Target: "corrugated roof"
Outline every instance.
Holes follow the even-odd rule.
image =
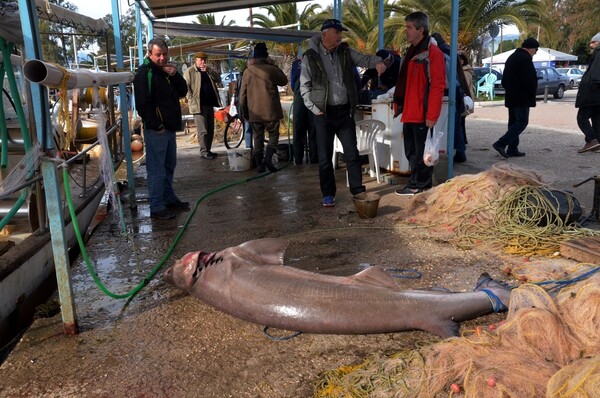
[[[317,34],[317,32],[311,31],[284,29],[273,29],[232,26],[212,25],[204,25],[192,23],[182,23],[163,21],[153,21],[154,33],[161,35],[187,36],[198,37],[209,37],[229,39],[239,39],[263,41],[275,41],[281,43],[296,43],[301,42]]]
[[[212,13],[254,7],[258,7],[276,4],[289,3],[289,0],[231,0],[227,1],[209,0],[142,0],[154,16],[158,19],[178,17],[208,13]],[[300,2],[309,0],[300,0]]]

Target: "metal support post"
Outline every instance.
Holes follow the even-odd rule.
[[[56,166],[54,162],[45,158],[41,164],[48,212],[53,253],[58,289],[64,332],[68,335],[75,335],[78,329],[70,273],[70,266],[68,252],[68,246],[64,223],[64,219],[61,204],[62,203]]]

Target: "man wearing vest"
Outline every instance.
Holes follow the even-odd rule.
[[[187,84],[187,92],[186,96],[188,103],[190,112],[194,117],[200,149],[200,154],[202,159],[214,159],[218,154],[211,152],[212,143],[214,135],[214,107],[221,107],[218,91],[216,84],[221,82],[220,76],[213,70],[208,67],[207,62],[207,55],[202,51],[195,53],[195,65],[187,69],[183,74]]]
[[[305,105],[314,115],[319,163],[320,186],[323,197],[322,205],[326,207],[335,206],[336,184],[332,161],[334,140],[336,134],[342,145],[347,169],[350,192],[354,195],[366,191],[362,182],[361,164],[357,146],[355,121],[353,117],[358,100],[358,88],[355,79],[356,67],[376,68],[379,74],[385,73],[386,65],[380,57],[366,55],[349,48],[348,43],[342,43],[342,31],[347,31],[338,19],[328,19],[323,22],[320,35],[311,38],[301,66],[300,91]]]
[[[414,195],[430,188],[432,184],[433,167],[425,165],[423,158],[427,134],[436,124],[441,112],[442,102],[446,82],[445,61],[443,53],[429,36],[429,20],[427,14],[420,12],[413,12],[405,17],[405,36],[410,45],[403,57],[399,75],[394,94],[395,118],[402,113],[402,117],[405,154],[409,162],[411,173],[408,184],[395,192],[399,195]]]
[[[148,42],[147,54],[134,79],[134,89],[136,108],[143,122],[146,151],[147,186],[149,197],[151,217],[163,220],[175,218],[174,210],[187,210],[191,207],[188,202],[182,202],[176,195],[172,186],[177,157],[176,150],[176,131],[181,130],[182,119],[180,103],[180,98],[185,96],[187,91],[185,80],[174,65],[168,64],[168,47],[165,40],[161,38],[154,38]]]

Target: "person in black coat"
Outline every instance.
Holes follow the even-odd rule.
[[[580,82],[575,104],[578,109],[577,118],[577,122],[585,137],[585,145],[577,153],[581,153],[600,148],[600,58],[597,57],[600,50],[600,32],[591,38],[589,46],[591,54],[589,65],[584,74]]]
[[[173,186],[173,178],[177,162],[176,143],[176,132],[181,130],[182,118],[180,98],[185,97],[187,90],[186,82],[175,65],[169,64],[168,45],[163,37],[155,37],[148,42],[147,53],[143,63],[138,69],[133,81],[136,109],[143,122],[143,130],[146,154],[147,185],[150,208],[150,217],[162,220],[176,218],[175,210],[189,210],[190,206],[188,202],[181,201],[175,193]]]
[[[493,147],[503,158],[525,156],[525,153],[518,151],[519,139],[519,135],[524,131],[528,124],[530,108],[536,106],[537,78],[537,74],[532,59],[539,47],[538,41],[532,38],[526,38],[522,44],[521,48],[516,49],[508,58],[505,64],[502,80],[502,84],[505,90],[505,105],[508,109],[508,131],[494,143]]]

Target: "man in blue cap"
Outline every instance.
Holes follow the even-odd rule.
[[[380,57],[366,55],[350,48],[347,43],[342,43],[342,32],[347,30],[338,19],[328,19],[323,22],[320,34],[311,38],[302,63],[300,81],[300,90],[305,105],[314,115],[319,162],[319,170],[320,186],[323,197],[322,206],[327,207],[335,206],[336,187],[333,163],[332,162],[334,141],[336,134],[343,147],[344,157],[347,168],[349,185],[351,194],[355,195],[366,190],[362,182],[361,164],[357,144],[355,123],[353,118],[358,99],[358,89],[355,79],[356,67],[376,68],[379,74],[384,73],[387,67]]]

